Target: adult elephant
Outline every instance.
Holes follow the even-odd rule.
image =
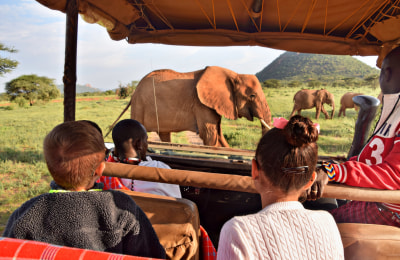
[[[339,117],[340,117],[342,113],[344,117],[345,115],[345,110],[348,108],[355,108],[356,112],[358,109],[357,105],[356,107],[353,101],[353,97],[361,95],[364,95],[361,93],[346,92],[341,98],[340,103],[341,105],[338,116]]]
[[[253,75],[239,74],[227,69],[215,66],[209,66],[204,69],[192,72],[182,73],[167,69],[154,71],[145,76],[139,83],[129,103],[122,113],[131,105],[131,118],[137,120],[143,124],[148,132],[157,132],[161,140],[167,142],[171,142],[171,132],[190,131],[198,133],[204,144],[210,146],[225,147],[229,146],[223,135],[221,127],[221,115],[232,120],[243,117],[251,121],[256,117],[264,121],[269,126],[271,122],[271,113],[258,79]],[[267,131],[266,127],[262,125],[263,132]]]
[[[310,109],[314,107],[316,108],[316,119],[318,119],[321,111],[324,113],[326,119],[333,118],[335,106],[334,105],[334,95],[329,92],[325,89],[315,90],[304,89],[299,91],[295,94],[293,99],[294,101],[294,105],[293,110],[290,116],[291,118],[296,112],[300,115],[302,109]],[[328,114],[324,107],[324,102],[332,107],[331,118]]]

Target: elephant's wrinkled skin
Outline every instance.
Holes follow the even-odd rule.
[[[252,122],[254,116],[263,120],[269,125],[271,121],[271,113],[258,79],[253,75],[238,74],[225,68],[211,66],[199,71],[184,73],[179,73],[168,69],[154,71],[145,76],[139,83],[131,99],[131,118],[140,121],[149,132],[158,132],[161,140],[170,143],[170,132],[189,131],[198,132],[204,144],[209,146],[230,147],[222,134],[221,123],[221,116],[234,120],[243,116]],[[263,132],[267,131],[264,126]]]
[[[340,101],[341,105],[338,116],[339,118],[343,113],[343,116],[347,116],[345,114],[345,110],[348,108],[355,108],[356,112],[358,109],[357,105],[356,107],[355,105],[352,98],[359,95],[363,95],[364,94],[360,93],[347,92],[342,96]]]
[[[294,101],[294,105],[293,110],[290,116],[291,118],[296,112],[300,115],[302,109],[310,109],[314,107],[316,108],[316,119],[318,119],[321,111],[324,113],[326,119],[333,118],[335,106],[334,105],[334,95],[329,92],[325,89],[317,90],[304,89],[299,91],[295,94],[293,99]],[[323,105],[325,103],[333,107],[330,118]]]

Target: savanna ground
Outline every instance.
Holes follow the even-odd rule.
[[[20,107],[15,104],[6,104],[0,108],[0,235],[10,214],[27,199],[48,191],[51,178],[44,161],[42,150],[42,144],[44,136],[56,125],[63,122],[63,102],[50,102],[35,105],[31,107]],[[320,155],[339,156],[345,156],[349,150],[352,140],[357,113],[353,108],[346,111],[347,117],[337,117],[340,106],[340,97],[347,91],[359,92],[376,97],[379,93],[379,89],[361,88],[348,89],[342,88],[326,88],[335,95],[336,111],[336,118],[326,121],[322,113],[319,120],[315,120],[315,109],[302,111],[302,115],[310,117],[314,122],[320,123],[321,131],[318,142]],[[130,99],[121,100],[110,97],[97,97],[99,98],[78,101],[76,107],[76,120],[85,119],[95,121],[106,133],[108,128],[114,121]],[[230,147],[254,150],[261,134],[260,124],[258,120],[251,122],[243,118],[235,121],[223,119],[222,128]],[[278,89],[265,89],[265,94],[271,110],[273,117],[283,117],[288,118],[292,110],[293,104],[293,96],[298,89],[290,88],[282,88]],[[189,144],[188,133],[183,132],[172,135],[172,142]],[[128,118],[131,111],[127,111],[121,119]],[[112,142],[111,135],[104,139],[108,142]],[[330,107],[325,105],[326,109],[330,112]]]

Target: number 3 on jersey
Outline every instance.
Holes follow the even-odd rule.
[[[368,146],[369,146],[372,151],[371,153],[371,157],[375,159],[375,163],[373,164],[378,164],[382,163],[382,154],[384,150],[384,144],[382,140],[378,138],[376,138],[370,142]],[[373,163],[368,159],[365,160],[368,165],[372,165]]]

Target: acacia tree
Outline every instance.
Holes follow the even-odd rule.
[[[10,58],[5,58],[1,56],[0,57],[0,76],[3,76],[4,74],[9,72],[17,67],[18,63],[18,61],[9,59]],[[8,52],[13,53],[17,52],[17,50],[5,46],[4,44],[0,43],[0,51]]]
[[[116,93],[120,99],[124,99],[131,95],[135,90],[138,83],[138,81],[131,81],[133,82],[129,83],[126,85],[119,84],[119,86],[117,90],[116,89]]]
[[[23,75],[7,83],[6,84],[6,92],[11,98],[13,100],[18,97],[22,97],[30,102],[30,106],[37,100],[42,100],[47,101],[56,98],[60,96],[60,92],[55,85],[54,80],[46,77],[40,77],[36,75],[32,74],[33,75]]]

